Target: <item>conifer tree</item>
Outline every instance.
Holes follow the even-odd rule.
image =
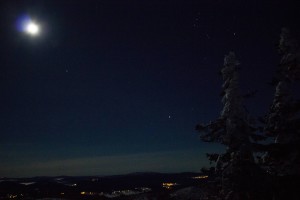
[[[222,102],[224,106],[220,116],[218,119],[208,124],[201,124],[196,126],[196,128],[201,134],[200,136],[203,141],[208,142],[217,142],[226,146],[227,148],[225,153],[220,155],[216,158],[216,154],[208,155],[208,156],[211,161],[216,161],[216,173],[222,177],[221,180],[222,187],[221,194],[222,198],[229,199],[249,199],[254,198],[254,191],[256,187],[253,184],[259,172],[254,160],[250,138],[254,130],[249,122],[249,117],[242,104],[243,98],[239,90],[239,77],[238,70],[239,62],[233,52],[230,52],[224,59],[224,66],[221,71],[224,83],[222,87],[223,89],[222,96],[223,94]]]
[[[195,127],[200,133],[201,141],[221,143],[226,146],[226,151],[222,154],[207,154],[208,159],[212,162],[216,162],[215,168],[215,175],[219,178],[220,188],[218,197],[222,199],[269,199],[276,200],[288,198],[297,199],[298,197],[296,186],[300,184],[300,91],[300,48],[297,41],[292,36],[288,29],[282,29],[279,45],[279,52],[282,56],[276,78],[274,80],[276,87],[273,103],[268,113],[264,119],[264,128],[254,128],[250,122],[248,114],[244,108],[243,101],[244,96],[240,95],[238,67],[240,63],[232,51],[224,59],[224,66],[221,71],[224,83],[223,84],[222,98],[223,108],[219,118],[207,124],[200,124]],[[265,154],[261,159],[254,159],[254,152],[260,152]],[[259,143],[259,141],[265,140],[270,141],[270,137],[274,142]],[[257,132],[262,131],[263,135]]]
[[[291,35],[290,31],[284,27],[281,33],[279,45],[279,52],[282,56],[278,71],[276,89],[273,102],[269,112],[266,118],[266,123],[265,132],[266,136],[273,137],[274,139],[274,144],[268,149],[266,158],[265,159],[265,163],[270,173],[281,176],[290,175],[300,175],[300,153],[299,149],[300,143],[300,101],[296,96],[300,94],[299,89],[299,85],[294,87],[300,79],[300,53],[298,43]]]

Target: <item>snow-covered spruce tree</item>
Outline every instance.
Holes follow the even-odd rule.
[[[279,45],[279,52],[282,56],[277,75],[276,88],[273,102],[264,122],[266,123],[264,132],[266,136],[273,138],[274,140],[273,144],[267,145],[266,152],[263,162],[268,172],[273,176],[276,181],[273,181],[274,195],[274,199],[284,199],[288,196],[292,198],[289,199],[299,198],[297,187],[300,183],[300,149],[300,95],[300,49],[297,41],[292,36],[289,30],[285,28],[283,28],[281,33]]]
[[[250,138],[254,131],[254,130],[249,122],[249,117],[242,103],[243,98],[239,90],[239,78],[238,67],[239,63],[233,51],[224,57],[224,66],[221,72],[224,82],[223,87],[223,97],[222,102],[224,106],[220,116],[218,119],[208,124],[201,124],[196,126],[196,128],[201,134],[200,136],[203,141],[208,142],[216,142],[225,145],[227,148],[225,153],[220,155],[216,158],[213,154],[208,156],[211,160],[216,161],[216,174],[220,176],[221,182],[221,186],[220,197],[223,199],[261,199],[258,194],[260,189],[258,186],[257,182],[261,173],[254,160]]]
[[[300,176],[300,153],[299,149],[300,145],[300,101],[297,97],[300,93],[300,88],[295,85],[297,81],[299,85],[300,75],[300,51],[297,41],[293,39],[289,30],[285,28],[283,28],[281,33],[279,45],[279,51],[282,56],[279,67],[276,89],[273,103],[267,116],[266,121],[265,133],[268,136],[274,137],[274,144],[268,149],[268,153],[265,159],[266,165],[268,166],[270,173],[281,176],[292,175],[296,175]]]

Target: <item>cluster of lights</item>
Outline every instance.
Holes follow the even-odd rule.
[[[99,196],[103,196],[109,198],[113,198],[123,196],[129,196],[144,193],[152,191],[152,189],[150,188],[143,187],[139,188],[135,188],[134,190],[122,190],[114,191],[111,193],[105,193],[101,192],[99,193],[95,192],[85,191],[80,192],[81,195],[86,196],[94,196],[98,195]]]
[[[87,192],[83,191],[79,194],[84,195],[97,195],[99,193],[91,192]]]
[[[15,199],[16,198],[21,199],[25,196],[22,194],[8,194],[7,193],[6,198],[11,199]],[[2,199],[1,196],[0,199]]]
[[[175,186],[179,184],[175,183],[169,182],[171,183],[162,183],[162,187],[167,189],[171,189]]]
[[[99,178],[94,178],[90,181],[94,182],[98,182],[99,180]]]
[[[192,178],[194,179],[207,179],[209,177],[206,175],[201,175],[203,176],[198,176]]]
[[[135,188],[135,190],[139,190],[143,192],[149,192],[153,190],[150,188],[144,187],[140,187],[142,188]]]
[[[10,194],[6,196],[10,199],[13,199],[18,197],[18,195],[14,195]]]

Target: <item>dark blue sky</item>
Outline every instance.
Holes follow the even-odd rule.
[[[272,100],[273,88],[267,84],[271,79],[278,62],[276,47],[282,26],[295,26],[297,9],[292,1],[218,1],[65,1],[1,1],[0,105],[0,176],[73,175],[92,175],[113,174],[143,171],[177,172],[182,171],[199,171],[201,167],[206,165],[205,152],[220,151],[220,146],[202,143],[193,129],[198,122],[207,122],[217,117],[221,109],[220,91],[222,82],[218,72],[222,66],[224,55],[231,50],[235,51],[241,62],[241,84],[244,91],[258,89],[257,97],[246,102],[250,111],[254,115],[263,114]],[[41,34],[36,37],[30,37],[17,29],[16,23],[24,15],[29,16],[41,24]]]

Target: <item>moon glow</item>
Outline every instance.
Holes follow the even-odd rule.
[[[41,28],[39,24],[29,16],[27,15],[21,15],[17,20],[16,24],[19,31],[24,33],[30,36],[36,36],[40,34],[41,30]]]
[[[25,26],[25,32],[29,34],[34,36],[38,34],[39,32],[39,27],[36,23],[29,21]]]

